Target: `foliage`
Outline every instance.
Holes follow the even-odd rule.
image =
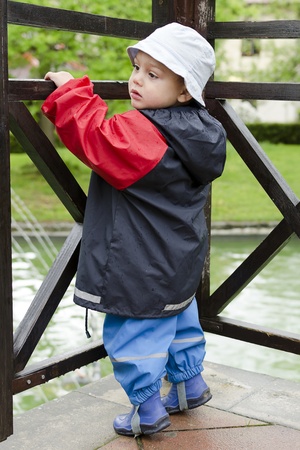
[[[272,17],[279,20],[285,17],[292,20],[299,19],[300,17],[300,4],[299,0],[272,0],[272,1],[268,3],[265,7],[268,14],[272,14]]]
[[[287,82],[300,82],[300,41],[293,40],[290,42],[280,42],[279,45],[275,42],[266,42],[264,48],[265,57],[272,62],[264,68],[258,68],[255,61],[249,73],[248,77],[250,81]]]
[[[64,31],[48,30],[30,27],[24,27],[17,25],[9,25],[9,56],[10,70],[13,74],[17,68],[27,66],[31,78],[42,78],[47,71],[70,70],[74,76],[80,76],[88,72],[92,79],[127,79],[130,66],[125,49],[129,42],[122,39],[68,32]],[[144,1],[142,7],[137,0],[130,0],[131,8],[124,7],[127,1],[108,0],[99,2],[90,2],[86,5],[81,3],[79,10],[77,0],[65,0],[63,9],[73,10],[100,15],[107,15],[113,17],[146,20],[150,19],[151,0]],[[58,2],[54,0],[27,0],[27,3],[36,4],[40,6],[58,7]]]
[[[34,78],[42,78],[48,70],[69,70],[75,77],[88,73],[92,79],[106,80],[127,79],[131,69],[125,49],[131,42],[121,39],[50,30],[13,25],[9,25],[9,69],[11,77]],[[267,198],[267,207],[265,195],[234,150],[229,145],[228,160],[224,175],[214,183],[214,197],[213,220],[275,220],[281,215]],[[12,155],[12,183],[17,192],[21,193],[26,203],[41,220],[71,220],[68,214],[25,154]],[[245,7],[245,3],[239,0],[217,0],[216,20],[221,21],[248,20],[252,19],[259,20],[263,17],[299,19],[300,2],[275,0],[269,4]],[[63,9],[80,11],[114,17],[147,21],[151,20],[151,0],[103,0],[96,2],[82,1],[79,6],[76,0],[64,0]],[[263,73],[254,66],[253,77],[257,82],[260,76],[262,80],[286,81],[299,79],[299,53],[293,49],[283,52],[270,46],[270,55],[276,55]],[[291,177],[296,189],[299,189],[298,176],[295,169],[299,167],[300,155],[295,146],[286,148],[286,146],[271,146],[270,152],[277,156],[280,165],[284,162],[289,163],[289,167],[284,167],[287,176]],[[78,162],[67,151],[60,151],[80,185],[87,189],[90,171]],[[129,107],[127,102],[112,101],[109,106],[111,114]],[[61,3],[56,0],[27,0],[40,6],[60,7]],[[40,102],[33,102],[30,106],[31,111],[35,110],[37,115],[40,109]],[[223,78],[230,77],[231,67],[229,63],[227,71]],[[289,152],[289,160],[284,156]],[[291,166],[290,161],[295,161]]]
[[[33,78],[42,79],[49,70],[53,71],[64,70],[70,71],[76,78],[88,74],[93,80],[127,80],[131,71],[131,65],[125,48],[134,41],[103,36],[99,36],[52,30],[15,25],[9,25],[8,32],[9,60],[9,77],[14,78]],[[64,9],[80,11],[92,14],[103,15],[120,18],[144,21],[151,20],[151,0],[146,0],[142,3],[137,0],[124,1],[112,0],[103,0],[99,2],[89,2],[81,3],[79,9],[77,0],[64,0]],[[109,103],[110,115],[121,109],[128,108],[128,102],[120,101],[114,101]],[[28,3],[51,7],[60,7],[60,3],[55,0],[27,0]],[[33,112],[39,112],[39,104]]]
[[[280,143],[291,144],[299,145],[300,141],[300,123],[252,123],[247,125],[250,131],[258,141],[262,142],[262,141],[275,143],[276,144]]]
[[[246,20],[249,18],[254,18],[259,16],[259,6],[256,4],[245,4],[245,2],[240,0],[216,0],[216,20],[220,22],[225,21],[225,22],[229,21]]]
[[[47,71],[68,70],[76,77],[88,73],[91,79],[104,80],[127,80],[131,69],[125,48],[133,42],[123,39],[69,32],[43,29],[16,25],[9,25],[9,77],[28,78],[43,78]],[[257,64],[257,59],[253,58],[252,68],[246,65],[235,76],[242,80],[255,81],[300,81],[300,61],[299,42],[295,45],[286,45],[283,52],[282,46],[278,47],[274,41],[261,40],[261,44],[270,63],[260,68]],[[240,0],[216,0],[216,21],[265,20],[280,18],[295,19],[300,18],[300,2],[289,0],[275,0],[261,4],[255,3],[251,4]],[[93,14],[144,21],[151,21],[151,0],[103,0],[99,2],[92,2],[85,0],[78,5],[77,0],[64,0],[63,9],[80,11]],[[232,69],[229,57],[227,62],[221,66],[218,62],[216,79],[229,79],[232,75]],[[109,102],[109,110],[111,115],[129,108],[129,102],[124,101]],[[28,3],[44,6],[61,8],[59,0],[27,0]],[[225,61],[223,49],[223,41],[216,41],[217,61]],[[38,116],[40,106],[35,103],[29,107]]]
[[[285,40],[250,39],[242,41],[241,54],[247,55],[246,47],[250,45],[257,51],[250,51],[247,56],[255,56],[247,61],[243,59],[240,70],[234,72],[234,77],[242,81],[259,82],[300,82],[300,41],[291,39]],[[231,0],[228,2],[225,0],[217,0],[217,21],[256,20],[260,21],[277,20],[299,20],[300,16],[300,4],[299,0],[271,0],[267,2],[247,4],[251,6],[245,6],[245,3],[238,0]],[[217,73],[215,78],[225,80],[232,77],[232,65],[230,59],[231,53],[227,58],[223,73]],[[222,42],[217,44],[217,56],[224,61],[224,55]]]

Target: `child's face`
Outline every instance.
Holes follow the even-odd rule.
[[[176,74],[146,53],[139,50],[134,60],[134,68],[129,80],[128,87],[132,106],[137,109],[150,109],[167,108],[187,101],[191,98],[186,89],[182,77]]]

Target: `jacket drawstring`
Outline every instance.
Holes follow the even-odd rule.
[[[88,339],[91,338],[91,334],[89,333],[88,326],[88,308],[86,308],[85,323],[85,332]]]

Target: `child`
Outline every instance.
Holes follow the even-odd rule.
[[[222,127],[205,109],[201,91],[214,70],[215,60],[213,48],[194,30],[176,23],[171,23],[157,30],[145,39],[127,49],[133,68],[129,83],[129,94],[134,109],[106,120],[107,104],[97,95],[93,94],[93,85],[87,76],[76,80],[67,72],[47,73],[45,79],[53,81],[59,88],[50,95],[42,107],[44,114],[53,122],[62,141],[79,159],[90,167],[92,171],[85,216],[74,298],[75,304],[106,313],[103,334],[104,345],[112,362],[115,376],[126,392],[133,406],[130,413],[117,416],[114,422],[115,432],[125,435],[151,434],[170,426],[169,414],[197,407],[207,402],[211,397],[210,391],[201,375],[205,349],[205,338],[199,322],[195,293],[199,283],[208,246],[208,240],[204,209],[211,182],[222,173],[225,159],[225,133]],[[169,394],[161,399],[160,395],[161,379],[167,374],[172,385]]]

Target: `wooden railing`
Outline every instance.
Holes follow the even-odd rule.
[[[194,27],[213,44],[215,39],[270,38],[300,38],[300,21],[291,21],[219,23],[214,21],[215,2],[211,0],[196,0],[187,2],[183,0],[152,1],[152,23],[110,18],[72,11],[65,11],[21,3],[0,0],[1,25],[0,106],[0,190],[1,194],[0,243],[0,405],[0,441],[5,439],[13,432],[12,415],[12,395],[25,390],[106,356],[102,341],[95,342],[84,347],[28,367],[28,361],[59,304],[76,271],[86,197],[83,191],[23,103],[24,100],[43,100],[53,91],[53,83],[40,80],[8,80],[7,23],[101,35],[139,39],[145,37],[157,27],[173,20]],[[222,122],[235,149],[282,214],[283,219],[227,280],[220,285],[214,293],[210,294],[209,254],[197,294],[201,320],[204,330],[225,336],[293,353],[300,354],[300,336],[221,317],[220,313],[281,249],[294,234],[300,237],[300,208],[298,199],[226,100],[235,99],[300,100],[300,85],[292,83],[265,83],[238,83],[209,81],[206,90],[206,101],[209,111]],[[10,129],[75,221],[74,226],[63,247],[13,336],[12,314],[11,228],[10,199],[9,130]],[[97,81],[94,89],[105,99],[128,99],[127,83]],[[210,205],[207,205],[207,220],[210,225]]]

